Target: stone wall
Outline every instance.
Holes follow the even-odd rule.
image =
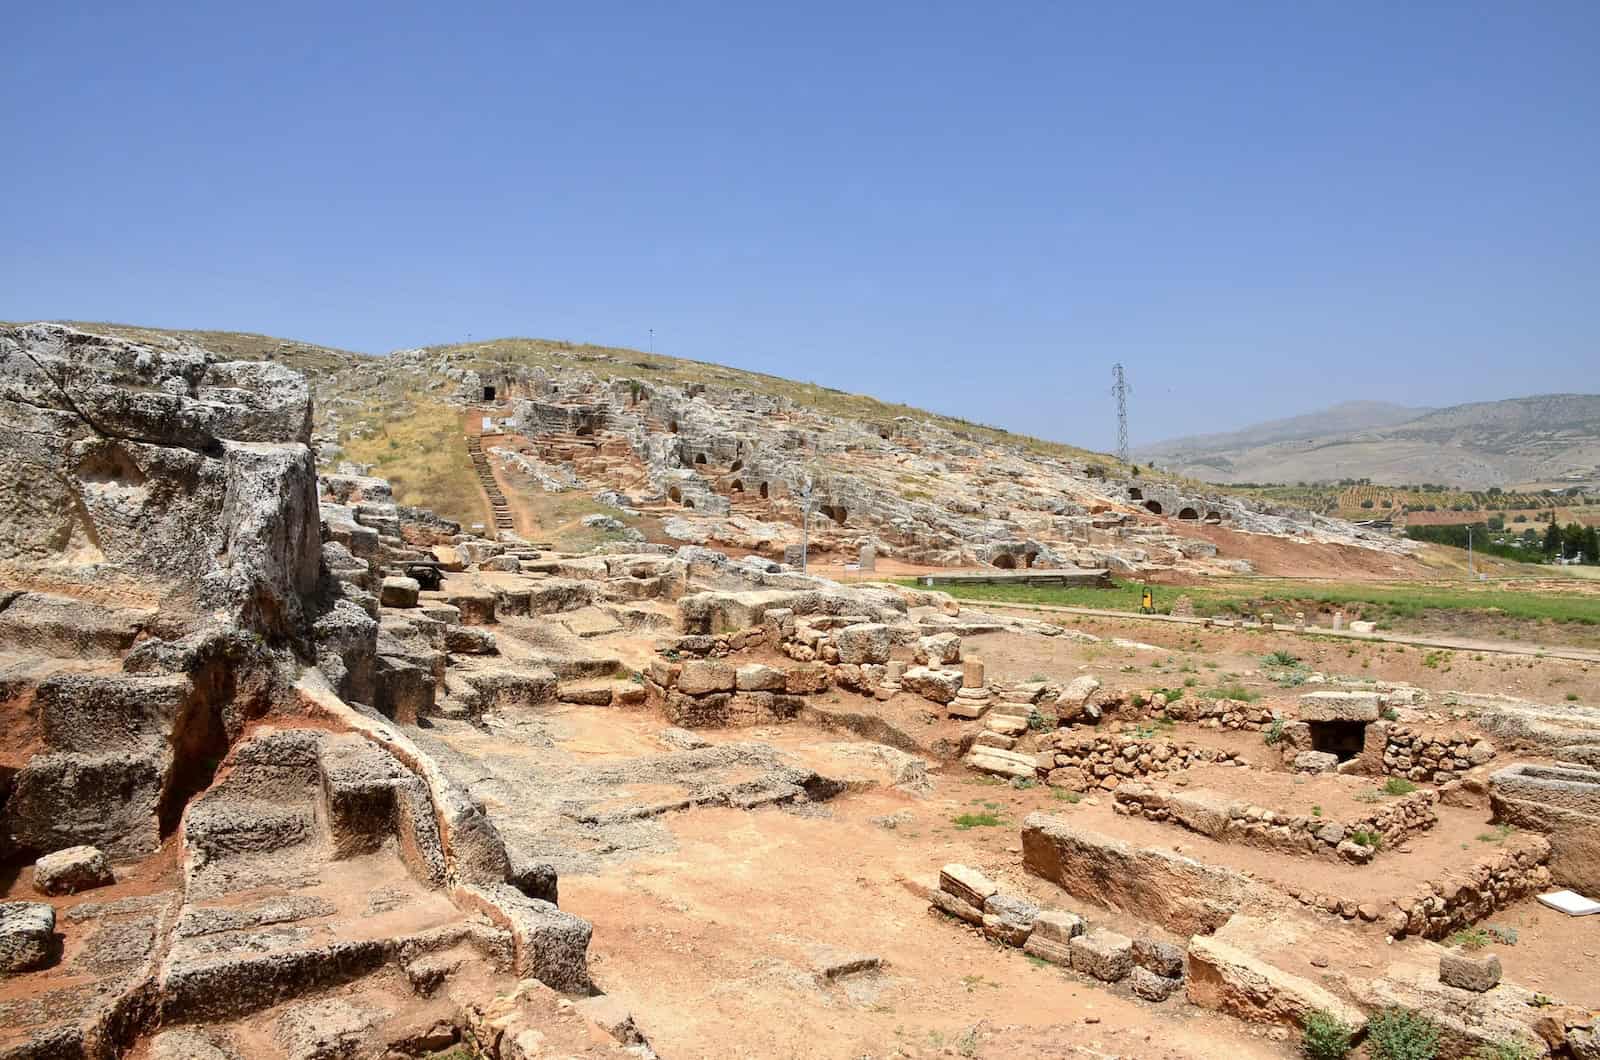
[[[1553,879],[1562,885],[1590,895],[1600,889],[1600,770],[1575,765],[1545,766],[1522,763],[1495,772],[1490,779],[1490,803],[1494,821],[1545,834],[1551,846],[1550,867]]]
[[[722,728],[783,722],[794,719],[805,705],[804,696],[824,692],[833,686],[839,669],[815,662],[784,668],[755,664],[737,666],[717,658],[678,660],[654,659],[645,676],[646,701],[664,714],[672,724],[685,728]],[[760,643],[760,629],[745,632]],[[860,667],[853,667],[855,680],[860,680]]]
[[[1114,796],[1114,808],[1119,814],[1141,816],[1154,821],[1170,821],[1217,840],[1289,853],[1306,853],[1339,858],[1357,864],[1369,863],[1378,848],[1391,847],[1437,824],[1437,793],[1429,788],[1386,801],[1381,808],[1359,818],[1339,822],[1316,816],[1284,814],[1262,807],[1224,799],[1202,790],[1170,792],[1130,782],[1119,787]],[[1357,831],[1382,837],[1377,849],[1353,841]]]
[[[1147,739],[1132,735],[1115,735],[1085,738],[1075,737],[1070,730],[1062,730],[1044,739],[1036,768],[1051,786],[1082,792],[1093,788],[1114,789],[1125,780],[1138,777],[1160,776],[1198,764],[1232,763],[1238,760],[1231,752],[1165,739]]]
[[[1290,893],[1302,904],[1346,919],[1379,922],[1394,937],[1413,935],[1439,940],[1551,885],[1551,873],[1547,865],[1552,847],[1542,836],[1518,832],[1465,868],[1450,872],[1407,895],[1380,904],[1358,903],[1352,898],[1308,890]]]
[[[1277,715],[1270,706],[1225,699],[1210,699],[1187,696],[1169,703],[1158,693],[1152,697],[1145,708],[1145,716],[1197,723],[1203,727],[1236,730],[1262,730],[1271,724]]]
[[[1279,900],[1268,888],[1230,869],[1205,864],[1166,850],[1135,847],[1123,841],[1076,826],[1064,818],[1036,812],[1025,819],[1022,834],[1024,868],[1081,899],[1116,910],[1129,912],[1174,933],[1189,935],[1213,931],[1242,908],[1267,908]]]
[[[1460,773],[1493,760],[1495,753],[1493,746],[1479,736],[1460,732],[1429,734],[1407,726],[1393,725],[1388,727],[1382,758],[1384,773],[1420,782],[1445,783],[1457,779]]]

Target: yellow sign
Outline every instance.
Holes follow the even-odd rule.
[[[1141,604],[1141,611],[1144,613],[1153,613],[1153,592],[1148,586],[1143,588]]]

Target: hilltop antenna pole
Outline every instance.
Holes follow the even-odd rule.
[[[1114,384],[1111,392],[1117,403],[1118,427],[1118,444],[1117,457],[1125,465],[1130,463],[1127,418],[1127,396],[1131,391],[1131,387],[1126,383],[1123,365],[1119,362],[1113,366]]]

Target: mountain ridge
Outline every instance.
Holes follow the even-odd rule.
[[[1299,416],[1252,425],[1238,431],[1186,437],[1141,447],[1133,455],[1165,470],[1223,484],[1250,482],[1326,482],[1360,478],[1391,484],[1426,482],[1469,488],[1545,483],[1592,483],[1600,480],[1600,394],[1551,393],[1414,410],[1381,402],[1350,402]]]

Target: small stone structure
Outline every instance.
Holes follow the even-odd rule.
[[[1378,838],[1380,846],[1391,847],[1437,824],[1437,793],[1428,788],[1391,800],[1367,816],[1341,822],[1312,815],[1288,814],[1235,800],[1201,789],[1171,791],[1131,782],[1116,789],[1114,806],[1117,813],[1142,816],[1152,821],[1169,821],[1222,842],[1237,843],[1293,854],[1308,853],[1338,857],[1351,863],[1367,864],[1379,848],[1354,841],[1356,834]]]
[[[925,884],[931,909],[976,927],[991,941],[1025,950],[1028,955],[1063,966],[1107,984],[1127,981],[1135,994],[1148,1001],[1162,1002],[1183,989],[1185,966],[1183,949],[1169,942],[1145,935],[1135,939],[1104,928],[1090,928],[1078,914],[1062,910],[1042,910],[1030,901],[1005,893],[979,871],[958,863],[943,867],[935,884]]]
[[[1163,738],[1144,738],[1134,735],[1112,735],[1076,739],[1070,730],[1061,730],[1046,739],[1037,763],[1039,771],[1051,786],[1081,792],[1094,788],[1113,789],[1124,781],[1138,777],[1161,776],[1199,764],[1228,764],[1238,760],[1231,752]]]

